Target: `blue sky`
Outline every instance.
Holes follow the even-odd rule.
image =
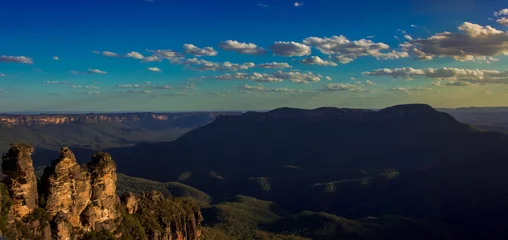
[[[324,106],[375,108],[397,104],[418,102],[440,107],[491,106],[507,105],[508,99],[508,73],[506,68],[508,48],[508,5],[503,1],[448,0],[412,1],[390,0],[343,1],[321,0],[300,1],[272,0],[259,1],[143,0],[103,1],[18,0],[0,2],[0,112],[25,111],[170,111],[266,109],[285,106],[308,108]]]

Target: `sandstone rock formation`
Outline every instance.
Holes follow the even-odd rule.
[[[82,224],[80,218],[81,215],[90,202],[92,193],[90,183],[91,179],[86,167],[78,165],[73,154],[68,147],[63,147],[60,152],[60,157],[54,162],[52,166],[46,169],[41,181],[46,191],[45,193],[46,210],[51,217],[55,217],[58,213],[60,217],[54,220],[63,220],[68,221],[73,228],[81,228]]]
[[[0,183],[0,190],[5,189],[0,196],[0,231],[0,239],[4,235],[10,239],[37,239],[46,240],[55,239],[62,240],[87,239],[91,236],[106,236],[100,239],[116,239],[171,240],[196,240],[201,234],[201,224],[202,218],[199,208],[194,202],[176,199],[168,199],[158,192],[154,192],[142,195],[126,194],[120,199],[116,193],[116,165],[111,156],[103,152],[98,152],[92,156],[92,161],[84,166],[78,164],[72,151],[66,146],[61,149],[59,158],[54,161],[52,165],[46,168],[40,182],[36,179],[31,157],[33,150],[31,146],[24,144],[13,144],[9,152],[3,155],[2,160],[3,173],[7,176],[3,179],[4,185]]]
[[[133,214],[138,210],[138,200],[134,194],[129,192],[130,193],[125,193],[122,197],[122,202],[126,207],[128,213],[132,215]]]
[[[10,188],[8,188],[12,201],[12,209],[15,219],[19,220],[31,213],[37,208],[38,204],[37,181],[34,171],[31,155],[34,150],[31,146],[24,144],[13,144],[8,152],[2,156],[2,168],[3,172],[6,176],[2,181]]]
[[[84,226],[87,230],[104,230],[113,231],[116,227],[114,223],[119,214],[115,205],[119,203],[119,199],[116,193],[116,180],[117,182],[116,166],[110,155],[103,152],[99,152],[93,155],[92,160],[88,165],[88,169],[91,174],[91,181],[92,191],[91,204],[89,204],[83,216],[86,222]]]

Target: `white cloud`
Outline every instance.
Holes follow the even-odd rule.
[[[234,71],[245,70],[256,67],[255,66],[255,64],[251,62],[243,63],[244,64],[239,64],[228,62],[221,63],[211,62],[204,60],[193,59],[189,59],[188,63],[192,63],[191,64],[195,63],[201,65],[194,69],[196,69],[202,71]]]
[[[161,72],[162,70],[156,67],[148,67],[148,70],[154,72]]]
[[[279,69],[286,68],[292,68],[288,63],[282,62],[273,62],[269,63],[266,63],[257,65],[261,68],[273,69],[277,68]]]
[[[311,72],[300,72],[294,71],[286,72],[282,71],[278,71],[273,73],[254,73],[250,74],[244,73],[225,74],[218,76],[214,77],[214,79],[221,80],[250,80],[258,82],[281,82],[287,80],[296,83],[303,83],[305,84],[315,82],[319,82],[323,76],[319,75],[315,75]]]
[[[147,50],[147,51],[152,53],[153,55],[150,57],[145,57],[143,60],[147,62],[155,61],[159,61],[162,59],[170,59],[182,57],[184,56],[182,54],[177,52],[170,49],[165,49],[167,50]]]
[[[418,26],[413,24],[409,25],[414,28],[417,28]]]
[[[89,68],[88,70],[83,72],[75,71],[74,70],[70,71],[71,73],[76,74],[107,74],[107,72],[97,69],[93,69]]]
[[[433,90],[431,88],[419,87],[410,88],[396,87],[398,88],[393,88],[389,89],[389,91],[400,92],[407,94],[412,94],[412,92],[423,91],[429,91]]]
[[[71,88],[78,89],[99,89],[99,87],[95,86],[87,86],[77,85],[73,85],[75,86],[71,86]]]
[[[496,22],[502,25],[507,26],[508,26],[508,18],[504,17],[501,18],[496,20]]]
[[[502,9],[494,13],[495,16],[498,17],[503,16],[507,16],[508,14],[508,8],[504,8],[506,9]]]
[[[93,69],[89,68],[87,72],[93,74],[107,74],[107,72],[97,69]]]
[[[233,40],[228,40],[226,41],[222,41],[219,45],[220,48],[227,51],[232,51],[243,54],[259,55],[267,53],[266,49],[259,47],[255,44],[251,43],[244,43]]]
[[[343,64],[347,64],[355,60],[352,58],[347,57],[342,55],[337,55],[339,56],[335,56],[334,59],[342,63]]]
[[[143,84],[123,84],[117,85],[117,88],[128,89],[151,89],[168,90],[173,88],[169,85],[151,85],[150,83],[147,83]],[[145,90],[144,92],[146,92]]]
[[[333,79],[331,77],[327,76],[324,78],[329,81],[332,81]]]
[[[413,39],[410,35],[405,35],[404,38],[410,41],[414,40]]]
[[[198,47],[192,44],[184,44],[184,47],[185,53],[196,56],[215,56],[217,55],[217,51],[214,50],[213,47],[198,48]]]
[[[307,58],[306,58],[300,61],[304,64],[309,65],[329,66],[336,66],[338,65],[334,62],[330,61],[326,61],[317,56],[311,56]]]
[[[295,42],[275,42],[271,47],[272,51],[274,55],[291,57],[294,56],[306,56],[311,54],[311,48],[307,45]]]
[[[41,83],[48,84],[61,85],[65,85],[72,84],[72,82],[68,81],[44,81]]]
[[[281,79],[289,80],[295,83],[303,83],[318,82],[321,80],[322,76],[318,75],[315,75],[311,72],[299,72],[295,71],[287,72],[279,71],[272,74],[273,77]]]
[[[370,56],[379,59],[396,59],[410,57],[406,52],[401,52],[393,50],[387,53],[381,52],[390,49],[389,45],[381,42],[377,43],[367,39],[362,39],[354,41],[348,40],[345,36],[341,35],[342,36],[333,36],[329,38],[309,37],[304,40],[305,44],[315,47],[324,54],[335,55],[334,58],[344,64],[350,62],[359,57],[366,56]]]
[[[357,93],[368,92],[368,91],[357,85],[351,84],[337,83],[339,84],[324,84],[322,88],[318,89],[318,91],[327,92],[352,92]]]
[[[0,77],[6,77],[6,75],[2,73],[0,73]]]
[[[149,57],[144,57],[142,60],[142,62],[158,62],[162,61],[162,58],[158,56],[147,56]]]
[[[413,51],[417,57],[427,59],[435,56],[442,57],[449,56],[460,61],[466,61],[477,60],[484,57],[502,55],[508,55],[508,32],[498,30],[490,26],[483,26],[476,24],[465,22],[458,29],[459,31],[454,33],[448,32],[439,33],[425,39],[417,39],[411,42],[415,47]]]
[[[98,95],[102,93],[98,91],[81,91],[79,92],[74,92],[71,94],[84,95]]]
[[[101,51],[94,50],[92,51],[94,54],[101,55],[108,57],[120,57],[122,56],[118,54],[113,52],[107,51],[99,52]]]
[[[366,83],[367,84],[372,86],[377,85],[375,83],[369,80],[367,80]]]
[[[232,74],[229,73],[225,74],[213,77],[217,80],[245,80],[249,78],[249,74],[245,73],[234,73]]]
[[[24,64],[33,64],[33,60],[30,58],[23,56],[9,56],[3,55],[1,56],[0,57],[0,62],[21,63]]]
[[[144,59],[144,56],[138,52],[133,51],[128,53],[127,52],[126,57],[128,57],[136,59]]]
[[[257,6],[265,8],[268,8],[269,6],[269,5],[261,3],[258,3]]]
[[[258,84],[259,85],[250,85],[246,84],[242,86],[237,87],[239,88],[237,89],[247,92],[253,92],[272,93],[296,93],[301,92],[303,91],[299,89],[279,88],[266,88],[262,85]]]
[[[60,60],[58,56],[54,56],[52,59],[56,61]]]
[[[299,7],[305,4],[302,2],[295,2],[294,5],[294,7]]]
[[[464,69],[456,68],[444,68],[436,69],[430,68],[424,69],[404,68],[386,69],[378,69],[371,72],[364,72],[363,75],[374,76],[388,76],[394,78],[403,78],[407,79],[418,78],[430,78],[439,80],[458,81],[466,82],[474,84],[508,84],[508,71],[502,72],[495,70]]]

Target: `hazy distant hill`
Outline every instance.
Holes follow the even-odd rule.
[[[200,127],[211,122],[220,114],[235,114],[233,113],[204,113],[129,113],[107,114],[54,114],[22,115],[0,114],[0,150],[5,151],[11,142],[22,142],[29,143],[38,148],[56,149],[63,145],[94,149],[100,149],[132,145],[137,143],[160,142],[172,141],[190,130]]]

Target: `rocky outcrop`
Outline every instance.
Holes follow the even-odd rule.
[[[122,197],[122,202],[125,206],[128,213],[132,215],[133,214],[138,210],[138,200],[134,194],[129,192],[130,193],[125,193]]]
[[[93,155],[92,160],[88,165],[88,169],[91,175],[91,182],[92,190],[91,203],[87,208],[83,216],[85,223],[84,227],[88,230],[105,230],[112,231],[116,229],[115,220],[120,216],[115,205],[119,203],[119,199],[116,193],[116,180],[117,182],[116,166],[110,155],[103,152],[99,152]]]
[[[81,215],[90,202],[92,193],[91,188],[91,179],[86,167],[78,165],[73,154],[68,147],[63,147],[60,152],[60,157],[54,162],[52,166],[46,169],[44,175],[41,180],[45,190],[45,194],[46,210],[51,217],[55,217],[58,213],[60,217],[54,220],[64,219],[74,228],[82,229]]]
[[[56,239],[60,240],[87,239],[91,236],[108,236],[104,239],[114,236],[118,239],[175,240],[196,240],[201,234],[201,225],[202,217],[198,206],[194,202],[177,199],[169,199],[159,192],[152,192],[148,194],[138,195],[128,193],[122,196],[122,202],[116,193],[116,165],[111,156],[104,152],[97,152],[92,157],[92,161],[84,166],[78,164],[72,151],[66,146],[61,149],[59,158],[55,160],[51,166],[46,168],[39,184],[35,176],[31,155],[33,148],[25,144],[13,144],[9,152],[3,155],[3,172],[6,176],[3,180],[5,186],[0,185],[2,192],[0,196],[0,215],[0,238],[3,234],[10,239],[38,239],[45,240]]]
[[[138,207],[136,211],[135,218],[143,227],[145,231],[145,239],[156,240],[191,240],[200,238],[202,232],[200,223],[203,219],[199,208],[194,202],[187,200],[169,199],[164,197],[160,192],[154,191],[141,195],[135,196]],[[123,196],[123,200],[132,200],[133,194],[129,193]]]
[[[31,146],[24,144],[13,144],[8,152],[2,156],[2,170],[5,177],[2,181],[9,187],[8,190],[11,197],[14,219],[19,220],[31,213],[37,208],[38,203],[37,180],[34,171],[31,155],[34,150]]]

